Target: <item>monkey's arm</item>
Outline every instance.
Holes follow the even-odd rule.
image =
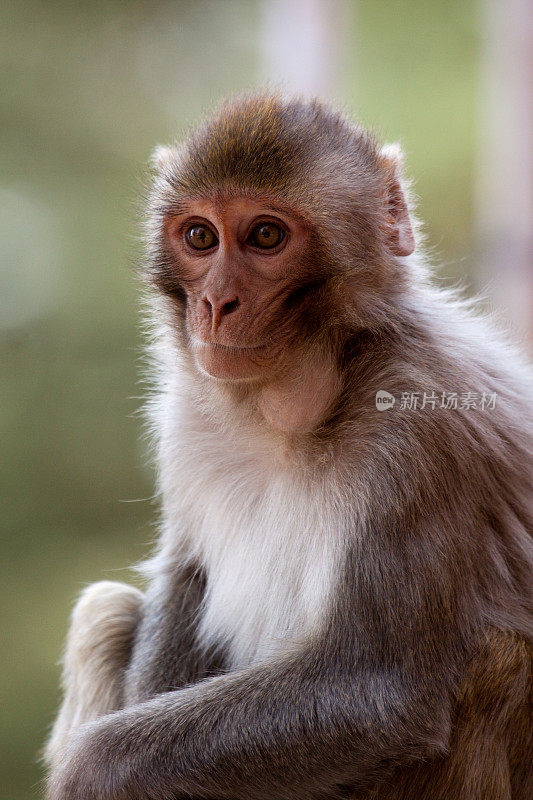
[[[54,770],[78,726],[122,707],[124,670],[130,658],[134,636],[140,618],[143,594],[135,588],[118,582],[102,581],[91,585],[85,589],[74,608],[63,660],[63,675],[64,699],[45,751],[45,759]]]
[[[426,571],[422,553],[410,553],[412,574],[403,574],[404,565],[376,564],[376,574],[365,576],[351,594],[337,604],[338,619],[332,619],[324,638],[297,655],[210,679],[184,689],[163,694],[87,725],[50,783],[50,800],[159,800],[172,797],[231,798],[235,800],[308,800],[333,794],[336,786],[347,785],[363,792],[392,766],[444,751],[449,737],[451,694],[458,650],[449,633],[453,610],[449,603],[440,619],[439,593]],[[380,609],[378,598],[386,582],[387,606]],[[427,612],[437,614],[432,621]]]
[[[447,735],[446,704],[441,696],[434,696],[431,714],[429,697],[406,696],[407,688],[391,674],[346,676],[342,681],[330,675],[318,680],[309,662],[257,668],[208,680],[197,686],[163,695],[101,719],[86,727],[68,754],[65,767],[53,776],[49,797],[55,800],[142,800],[172,797],[237,798],[241,800],[321,798],[338,784],[349,784],[364,790],[381,775],[380,760],[406,761],[443,750]]]

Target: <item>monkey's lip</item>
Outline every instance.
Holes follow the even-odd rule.
[[[213,378],[229,381],[249,381],[259,379],[271,363],[273,355],[269,346],[264,344],[256,345],[225,344],[217,342],[204,341],[198,337],[194,337],[192,343],[196,362],[201,371]]]
[[[194,336],[193,341],[193,345],[198,348],[207,348],[213,351],[218,351],[225,354],[248,355],[258,354],[268,348],[267,344],[251,345],[223,344],[224,343],[206,341]]]

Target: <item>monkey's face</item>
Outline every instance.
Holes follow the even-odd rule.
[[[154,155],[155,173],[147,222],[149,258],[146,273],[149,282],[172,299],[180,348],[188,348],[198,368],[212,377],[228,381],[278,382],[322,358],[338,361],[347,338],[362,328],[378,329],[389,316],[393,298],[402,292],[408,273],[397,260],[413,252],[414,240],[400,178],[399,154],[380,150],[371,136],[317,103],[258,94],[228,104],[177,148],[158,148]]]
[[[302,287],[316,279],[309,256],[311,237],[305,223],[295,212],[276,204],[243,196],[191,201],[180,206],[180,213],[169,215],[165,221],[164,232],[170,252],[172,279],[178,284],[185,301],[185,323],[187,339],[197,365],[205,373],[216,378],[235,381],[261,379],[281,366],[301,338],[302,325],[294,325],[294,316],[299,310]]]

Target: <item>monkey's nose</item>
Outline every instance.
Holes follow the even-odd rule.
[[[206,295],[202,299],[210,318],[213,332],[216,332],[223,318],[224,317],[230,314],[238,308],[240,301],[237,295],[234,295],[228,298],[219,299],[213,296]]]

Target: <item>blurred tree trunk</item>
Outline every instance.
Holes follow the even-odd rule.
[[[533,345],[533,0],[484,0],[482,5],[484,42],[483,63],[483,100],[479,174],[477,191],[480,279],[484,287],[488,284],[496,306],[503,310],[504,316],[526,336],[529,346]]]
[[[346,0],[261,0],[261,29],[264,76],[268,85],[303,94],[321,96],[326,98],[338,96],[344,73],[343,60],[346,51],[347,31],[349,27],[348,18],[354,15],[349,14]]]

